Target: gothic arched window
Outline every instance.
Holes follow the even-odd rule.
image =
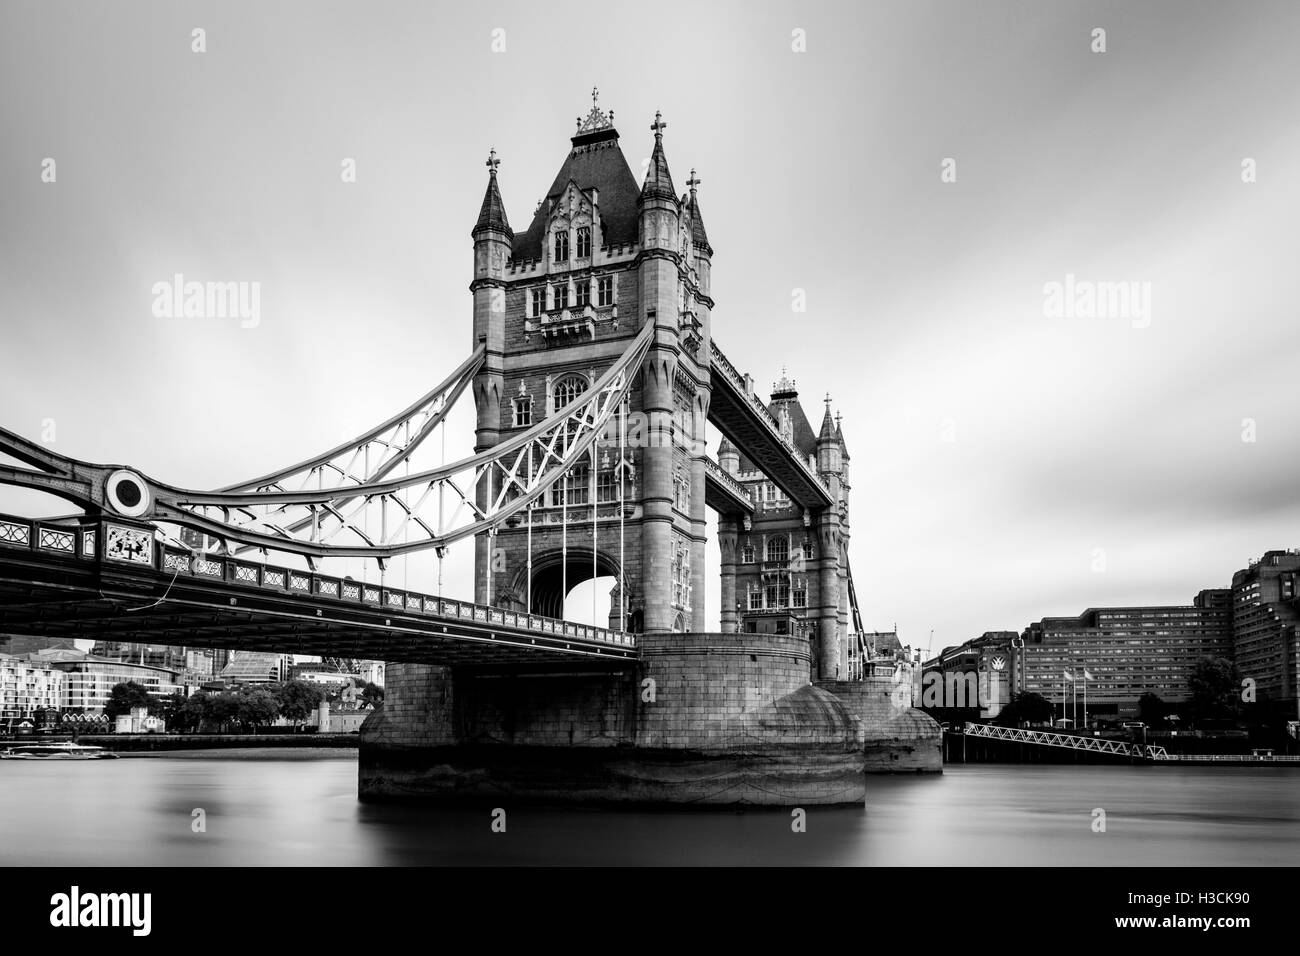
[[[567,230],[560,230],[555,233],[554,240],[554,261],[559,262],[567,262],[569,258],[569,235]]]
[[[789,548],[788,539],[783,535],[777,535],[768,539],[766,543],[766,549],[765,562],[787,562],[789,557]]]
[[[571,374],[561,378],[553,387],[553,408],[557,411],[567,405],[587,390],[588,382],[584,376],[577,374]]]

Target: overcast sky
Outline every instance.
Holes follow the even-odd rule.
[[[666,154],[679,187],[694,165],[714,255],[715,340],[765,388],[787,363],[815,426],[829,390],[853,455],[853,569],[868,628],[899,627],[903,643],[935,647],[1092,606],[1186,602],[1267,549],[1300,546],[1297,202],[1300,198],[1300,8],[1292,3],[658,3],[649,17],[643,4],[189,3],[78,4],[10,1],[0,13],[0,422],[34,438],[53,420],[56,451],[88,460],[131,463],[164,482],[203,489],[233,482],[306,456],[398,410],[459,364],[471,344],[470,243],[490,145],[502,156],[500,183],[513,226],[521,230],[566,155],[575,120],[598,85],[638,176],[655,109],[664,111]],[[155,318],[150,288],[173,276],[261,283],[261,322]],[[1075,281],[1150,283],[1146,316],[1047,316],[1044,286]],[[470,451],[472,419],[456,418],[448,448]],[[30,513],[41,503],[0,489],[0,510]],[[409,585],[432,588],[430,561],[411,563]],[[449,566],[446,590],[469,596],[468,576]],[[191,52],[193,28],[206,30],[206,53]],[[792,312],[792,290],[806,290],[807,313]],[[356,159],[357,182],[340,181],[345,158]],[[41,182],[44,159],[56,160],[56,182]],[[1106,53],[1092,52],[1096,27],[1105,28]],[[956,181],[942,182],[944,159],[955,159]],[[792,51],[793,30],[805,30],[806,52]]]

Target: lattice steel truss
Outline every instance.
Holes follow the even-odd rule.
[[[233,550],[245,547],[299,554],[308,558],[351,557],[386,559],[448,544],[493,529],[532,504],[595,448],[627,394],[649,348],[654,325],[648,324],[624,353],[588,390],[523,433],[470,458],[398,478],[393,474],[433,432],[482,367],[484,351],[478,350],[446,380],[407,409],[347,443],[292,466],[216,492],[186,490],[158,483],[131,469],[85,463],[54,454],[42,446],[0,428],[0,450],[32,466],[32,470],[0,465],[0,483],[38,488],[95,510],[155,523],[172,523],[215,537]]]

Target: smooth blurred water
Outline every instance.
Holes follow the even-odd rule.
[[[619,864],[958,865],[1294,865],[1300,861],[1300,771],[1287,769],[974,765],[950,767],[942,776],[869,777],[865,808],[807,809],[807,832],[792,833],[790,810],[637,810],[512,806],[508,800],[455,809],[364,804],[357,801],[355,753],[268,750],[176,753],[84,762],[0,762],[0,865],[226,865]],[[491,832],[491,812],[498,804],[506,810],[506,833]],[[192,810],[206,810],[206,833],[191,831]],[[1106,833],[1093,832],[1094,807],[1106,812]]]

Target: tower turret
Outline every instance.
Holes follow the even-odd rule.
[[[841,456],[842,444],[836,436],[836,425],[830,408],[831,400],[829,393],[825,399],[826,407],[817,440],[817,469],[825,476],[832,475],[839,476],[842,468]]]
[[[470,285],[474,312],[472,348],[486,347],[484,364],[474,379],[473,386],[477,417],[475,451],[484,451],[500,441],[501,409],[504,376],[506,269],[513,239],[497,181],[498,156],[492,148],[485,165],[489,168],[489,179],[478,218],[471,233],[474,245],[474,277]],[[489,557],[491,545],[489,534],[485,532],[475,538],[476,559],[475,600],[485,604],[491,602],[490,565]],[[476,491],[480,507],[486,507],[492,491],[484,481]]]
[[[739,473],[739,467],[740,457],[738,449],[724,435],[720,440],[717,453],[719,464],[723,471],[734,476]]]

